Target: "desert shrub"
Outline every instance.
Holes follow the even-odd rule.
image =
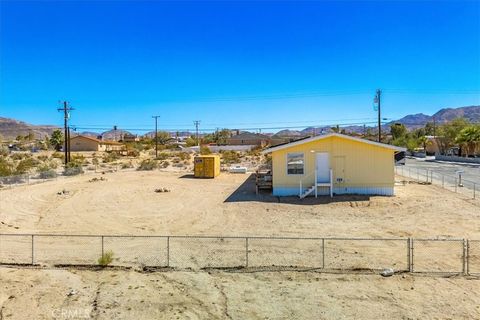
[[[64,157],[64,154],[60,152],[55,152],[52,154],[52,158],[58,159],[62,159],[63,161]]]
[[[142,161],[137,169],[137,170],[142,171],[149,171],[158,168],[158,164],[156,161],[149,159],[147,159]]]
[[[261,146],[256,146],[254,147],[250,150],[247,152],[248,157],[249,156],[259,156],[261,152],[262,148]]]
[[[37,167],[37,172],[39,173],[39,177],[42,179],[46,179],[55,178],[57,175],[56,171],[54,170],[57,166],[57,164],[56,163],[52,161],[53,162],[47,162]]]
[[[133,164],[131,161],[127,163],[124,163],[121,165],[121,169],[124,169],[133,168]]]
[[[7,147],[5,146],[0,146],[0,156],[3,157],[7,157],[9,153],[9,151]]]
[[[112,162],[115,161],[119,159],[119,155],[117,153],[113,152],[108,152],[110,153],[105,153],[102,158],[103,162],[106,163]]]
[[[85,157],[83,156],[85,155],[79,154],[73,154],[71,157],[71,161],[81,164],[84,164],[86,161]]]
[[[38,154],[37,159],[41,161],[45,161],[49,158],[48,157],[47,155],[39,155]]]
[[[101,266],[107,266],[113,262],[113,259],[114,255],[113,251],[109,250],[102,254],[102,255],[98,260],[98,264]]]
[[[22,174],[26,173],[39,164],[39,161],[31,157],[27,157],[19,162],[17,165],[15,172],[17,174]]]
[[[162,153],[159,153],[156,159],[157,160],[165,160],[169,158],[170,156],[169,154],[165,152],[160,152]]]
[[[166,168],[171,164],[167,161],[163,161],[161,164],[161,168]]]
[[[235,163],[239,162],[241,157],[240,156],[238,152],[234,151],[227,150],[222,152],[222,159],[224,163],[228,164]]]
[[[79,163],[75,162],[69,162],[65,167],[64,171],[64,175],[67,176],[72,176],[84,173],[82,166]]]
[[[9,161],[5,158],[4,157],[0,157],[0,176],[4,177],[13,175],[15,172],[15,167],[13,163]]]
[[[127,155],[133,157],[138,157],[140,155],[140,151],[139,151],[135,149],[130,149],[132,150],[128,150]]]
[[[12,153],[10,156],[11,159],[14,160],[22,160],[27,158],[32,156],[28,155],[30,154],[22,153]]]
[[[44,179],[51,179],[57,177],[57,174],[55,170],[51,169],[47,169],[45,170],[39,171],[39,178]]]
[[[181,159],[182,160],[189,160],[190,158],[190,154],[187,152],[179,152],[177,155],[177,157]]]
[[[207,155],[211,154],[211,150],[207,147],[205,146],[201,146],[200,149],[200,154],[203,155]]]

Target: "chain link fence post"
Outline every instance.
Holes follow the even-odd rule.
[[[167,236],[167,267],[170,267],[170,238],[171,237]]]
[[[322,238],[322,269],[325,269],[325,238]]]
[[[101,239],[101,257],[105,256],[104,255],[104,237],[102,234]]]
[[[34,253],[35,249],[34,242],[34,236],[32,233],[31,238],[31,264],[34,265],[35,257]]]
[[[249,239],[247,236],[245,239],[245,267],[248,267],[249,265],[249,255],[248,251],[249,245]]]
[[[414,272],[413,265],[413,258],[415,257],[413,244],[413,239],[411,238],[409,238],[410,242],[410,266],[409,270],[410,272]]]

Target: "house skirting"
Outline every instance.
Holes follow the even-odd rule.
[[[375,195],[390,196],[394,196],[394,190],[393,186],[391,187],[334,187],[333,190],[334,195],[347,194]],[[275,196],[299,196],[299,187],[275,187],[274,185],[272,194]],[[329,187],[318,187],[317,195],[329,195]]]

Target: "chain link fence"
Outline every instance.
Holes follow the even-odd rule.
[[[480,274],[480,240],[451,239],[343,238],[249,237],[168,236],[56,235],[11,234],[0,234],[0,264],[41,265],[55,266],[76,265],[96,266],[100,258],[108,252],[113,254],[112,266],[133,267],[168,267],[178,269],[229,268],[310,268],[330,270],[381,270],[389,267],[397,271],[428,273],[463,274]]]
[[[440,186],[445,189],[465,196],[474,199],[479,199],[480,183],[466,179],[461,174],[455,175],[451,175],[440,173],[429,169],[411,168],[402,167],[395,167],[395,174],[412,179],[413,179],[419,182],[429,183],[435,185]]]

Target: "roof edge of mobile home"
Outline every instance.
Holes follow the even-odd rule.
[[[400,152],[402,151],[406,151],[406,148],[391,145],[377,142],[351,136],[338,133],[328,133],[330,134],[321,135],[295,141],[277,146],[271,147],[263,151],[262,154],[267,154],[275,151],[310,142],[328,138],[333,137],[338,137],[350,140],[359,142],[373,145],[384,148],[389,149]]]

